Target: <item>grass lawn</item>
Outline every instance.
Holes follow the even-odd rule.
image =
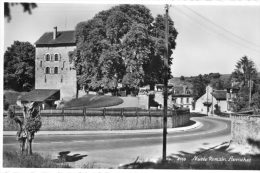
[[[97,95],[87,95],[85,96],[77,99],[73,99],[67,102],[65,102],[64,108],[84,108],[82,107],[91,108],[95,108],[106,107],[118,105],[124,102],[123,101],[121,98],[117,97],[102,95],[103,96]]]
[[[53,160],[47,157],[48,158],[44,158],[40,155],[36,153],[30,156],[22,155],[16,152],[12,151],[6,152],[8,151],[4,151],[3,154],[3,167],[10,168],[70,168],[70,166],[68,164],[64,163],[57,163]]]
[[[178,154],[172,155],[167,157],[167,163],[162,163],[161,159],[157,162],[152,162],[138,161],[138,158],[135,162],[119,167],[126,169],[202,169],[225,170],[260,170],[260,154],[252,155],[241,155],[238,153],[230,153],[226,145],[218,149],[203,150],[193,153],[181,152]]]

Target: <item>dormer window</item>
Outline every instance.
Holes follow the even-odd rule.
[[[50,54],[46,54],[45,57],[45,59],[46,61],[50,61]]]

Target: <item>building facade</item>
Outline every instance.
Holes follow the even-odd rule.
[[[70,52],[74,50],[76,47],[75,31],[62,31],[58,32],[55,26],[53,32],[49,32],[45,33],[37,40],[35,44],[36,48],[35,65],[35,89],[47,89],[60,90],[60,100],[65,99],[64,100],[73,98],[76,96],[77,88],[76,70],[75,70],[73,57],[70,56]]]
[[[227,112],[228,110],[227,95],[227,91],[225,90],[215,90],[210,86],[208,86],[207,85],[205,94],[203,95],[198,99],[197,100],[195,104],[195,111],[198,112],[205,114],[213,114],[215,109],[215,105],[217,105],[219,108],[221,112]]]
[[[191,110],[193,110],[193,104],[194,100],[193,98],[192,91],[188,86],[182,85],[180,86],[174,86],[173,88],[172,95],[173,105],[174,105],[178,107],[189,108]]]

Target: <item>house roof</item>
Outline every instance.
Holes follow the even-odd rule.
[[[76,44],[75,31],[59,31],[58,30],[56,39],[53,39],[53,32],[47,32],[42,35],[35,43],[36,47],[51,46],[61,46],[65,45],[70,46],[75,46]]]
[[[9,91],[4,91],[4,97],[5,101],[9,103],[11,105],[15,105],[18,97],[19,97],[19,96],[24,94],[24,92]]]
[[[212,92],[212,96],[216,98],[216,100],[226,100],[226,96],[227,92],[226,90],[215,90]]]
[[[43,89],[36,89],[34,90],[33,90],[23,95],[19,98],[19,100],[24,101],[30,101],[41,102],[47,100],[56,100],[60,98],[52,97],[53,96],[57,93],[59,92],[59,90]]]

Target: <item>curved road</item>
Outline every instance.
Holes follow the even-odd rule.
[[[112,134],[104,133],[100,134],[78,135],[39,135],[34,138],[33,151],[55,158],[59,155],[59,152],[68,152],[69,163],[74,167],[83,167],[87,165],[91,167],[100,168],[114,168],[121,164],[124,164],[132,162],[138,157],[142,160],[148,160],[155,161],[161,157],[162,151],[162,132],[148,132],[150,133],[120,134]],[[192,120],[198,121],[203,125],[198,128],[186,131],[168,133],[167,138],[167,155],[176,154],[181,151],[190,152],[198,151],[200,149],[206,149],[230,140],[231,126],[230,120],[205,117],[193,117]],[[3,143],[3,151],[13,150],[17,150],[18,146],[14,136],[4,136]]]

